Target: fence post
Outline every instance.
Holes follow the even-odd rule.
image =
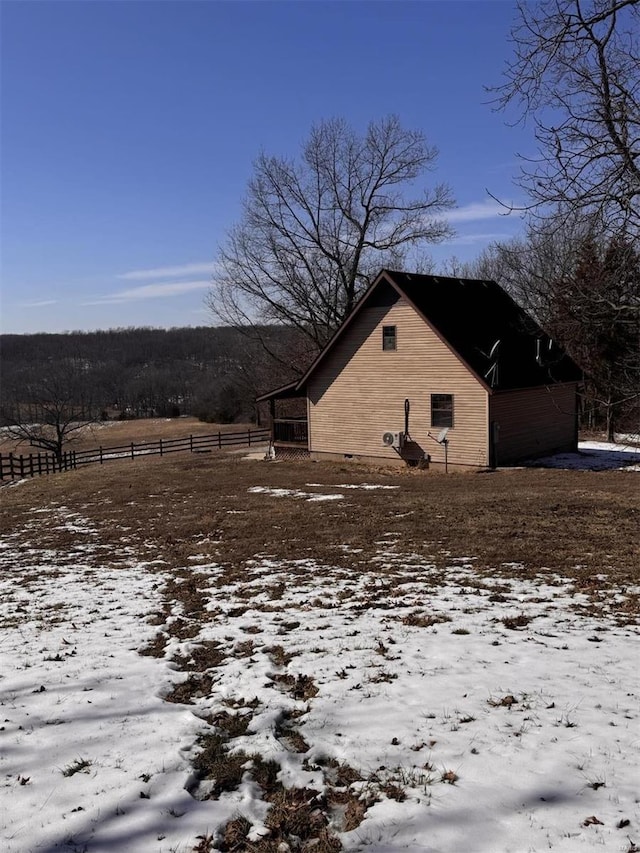
[[[161,437],[159,440],[159,448],[160,456],[163,456],[163,442]]]
[[[9,462],[10,478],[13,479],[14,477],[14,456],[12,452],[10,452],[9,455]]]
[[[24,479],[24,458],[22,454],[21,453],[19,457],[20,461],[20,477]]]
[[[219,430],[218,435],[218,445],[221,450],[222,445],[221,438],[221,433]]]
[[[33,455],[31,452],[29,455],[29,459],[30,475],[33,479],[34,476],[34,472]]]
[[[248,433],[248,445],[251,446],[251,431],[249,428]]]
[[[103,463],[103,449],[101,445],[99,448],[99,461],[102,466]]]

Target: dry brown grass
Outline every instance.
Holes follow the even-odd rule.
[[[252,825],[243,815],[233,819],[224,827],[223,836],[217,844],[217,849],[221,851],[239,851],[243,849],[243,846],[252,827]]]
[[[191,671],[202,672],[220,666],[227,658],[229,653],[222,648],[217,642],[207,641],[202,641],[190,651],[188,655],[184,656],[175,655],[172,660],[178,664],[183,671]]]
[[[3,529],[10,533],[33,521],[32,507],[51,507],[52,515],[37,515],[39,543],[47,547],[71,548],[78,537],[51,521],[58,505],[89,519],[96,526],[105,549],[117,555],[123,539],[145,559],[162,559],[162,566],[181,569],[180,593],[188,615],[201,615],[205,605],[204,580],[185,567],[194,565],[190,558],[222,564],[226,580],[244,581],[243,563],[259,554],[285,560],[307,557],[355,572],[378,554],[382,533],[394,532],[394,549],[400,553],[414,553],[443,571],[453,558],[474,557],[473,568],[496,575],[527,577],[539,572],[558,572],[575,579],[581,590],[600,594],[611,583],[635,583],[638,579],[638,479],[630,472],[589,472],[530,469],[481,474],[436,475],[420,472],[394,472],[346,464],[311,463],[266,463],[222,455],[204,459],[190,456],[115,462],[100,469],[88,469],[42,478],[0,492],[0,517]],[[306,482],[325,482],[328,491],[336,491],[335,484],[365,482],[400,486],[396,491],[345,491],[344,500],[322,503],[247,492],[254,485],[307,490]],[[382,600],[393,594],[394,577],[390,569],[387,588],[376,593]],[[309,570],[291,566],[292,578]],[[599,573],[610,579],[593,579]]]
[[[299,674],[296,676],[289,674],[274,674],[272,677],[273,681],[285,692],[289,692],[292,697],[297,700],[307,700],[314,697],[318,694],[318,689],[314,682],[313,677],[305,674]]]
[[[168,693],[164,696],[164,700],[168,702],[180,704],[194,704],[194,700],[210,695],[213,684],[213,678],[206,674],[203,675],[198,673],[190,676],[184,681],[179,683]]]
[[[199,775],[203,779],[208,779],[213,781],[209,797],[216,800],[223,791],[232,791],[237,789],[241,782],[245,771],[244,767],[251,757],[241,750],[230,754],[227,748],[227,737],[216,733],[207,733],[200,736],[199,743],[201,750],[193,761],[193,765]]]

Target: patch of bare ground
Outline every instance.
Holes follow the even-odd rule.
[[[211,694],[213,683],[213,678],[207,674],[198,673],[189,676],[185,681],[179,683],[168,693],[164,697],[165,701],[180,704],[194,704],[195,700],[209,696]]]
[[[213,849],[224,850],[249,849],[266,853],[281,851],[283,843],[295,843],[295,849],[302,851],[339,851],[343,847],[330,828],[327,801],[321,792],[306,788],[285,788],[278,779],[280,765],[272,760],[265,760],[258,754],[249,754],[243,750],[233,749],[231,738],[242,735],[251,717],[240,717],[241,725],[234,721],[238,716],[225,712],[210,721],[218,731],[204,734],[199,739],[200,750],[193,763],[200,782],[208,782],[208,798],[218,799],[224,791],[236,791],[246,774],[260,787],[264,800],[271,805],[265,821],[269,836],[249,844],[248,837],[252,825],[244,818],[238,817],[228,822],[219,833],[217,842],[212,841]]]
[[[378,559],[380,576],[385,574],[385,562],[379,558],[381,532],[393,531],[395,552],[417,555],[443,571],[456,556],[473,555],[475,571],[496,576],[531,577],[539,573],[558,573],[574,579],[582,592],[592,584],[605,593],[609,585],[632,584],[638,581],[638,487],[636,477],[628,472],[590,472],[531,469],[479,474],[435,475],[423,472],[378,470],[350,464],[300,463],[271,464],[225,456],[202,459],[189,457],[114,463],[101,469],[98,479],[87,470],[33,480],[19,487],[0,490],[0,520],[6,533],[21,531],[33,520],[32,507],[61,507],[86,517],[100,532],[100,544],[111,547],[116,555],[122,542],[136,549],[142,559],[157,560],[159,569],[181,568],[183,595],[191,613],[199,613],[207,596],[200,579],[193,579],[194,589],[185,584],[190,566],[215,563],[222,567],[221,582],[245,581],[245,562],[259,555],[278,560],[298,560],[305,557],[351,571]],[[254,485],[310,491],[309,482],[326,484],[324,491],[339,492],[339,484],[364,482],[399,486],[392,491],[345,490],[343,501],[315,502],[246,491]],[[48,528],[46,513],[37,516],[38,530],[45,532],[47,546],[65,548],[76,533]],[[304,566],[291,566],[291,574],[307,572]]]

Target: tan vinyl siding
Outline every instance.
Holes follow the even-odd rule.
[[[386,431],[400,432],[404,430],[404,400],[410,400],[409,430],[416,455],[429,454],[434,462],[444,461],[444,448],[430,439],[427,434],[441,431],[430,424],[431,393],[453,394],[454,425],[449,434],[448,460],[451,464],[482,466],[488,464],[488,392],[475,377],[408,304],[401,300],[392,306],[364,308],[308,381],[309,450],[319,452],[397,459],[398,453],[382,445],[382,433]],[[382,350],[382,326],[395,325],[397,329],[397,346],[395,350]]]
[[[490,397],[490,420],[499,423],[499,437],[496,449],[498,465],[516,461],[557,451],[575,449],[576,437],[576,383],[569,383],[552,386],[497,393]]]

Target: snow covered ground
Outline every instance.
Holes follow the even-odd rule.
[[[624,469],[635,471],[640,471],[640,444],[635,440],[639,437],[631,434],[628,442],[620,441],[614,444],[602,441],[579,441],[578,452],[560,454],[535,460],[535,466],[580,470],[589,470],[594,471]]]
[[[269,806],[248,767],[238,786],[211,800],[215,780],[197,776],[191,763],[201,749],[198,739],[220,715],[246,717],[227,748],[278,763],[278,781],[321,801],[342,849],[428,853],[569,853],[586,850],[631,853],[640,841],[640,718],[637,626],[614,610],[596,617],[589,598],[565,578],[549,572],[532,579],[513,564],[508,577],[475,571],[473,554],[452,559],[446,572],[403,550],[392,528],[382,532],[369,568],[356,572],[304,559],[284,561],[255,556],[242,576],[231,580],[218,564],[195,560],[189,570],[207,592],[207,612],[186,640],[170,629],[185,614],[177,599],[159,622],[167,571],[151,559],[145,563],[123,545],[116,555],[87,520],[59,506],[35,509],[26,533],[0,538],[0,847],[7,853],[67,851],[158,853],[212,850],[227,822],[244,815],[251,827],[244,849],[268,834]],[[348,499],[352,487],[310,483],[288,496],[310,501]],[[70,539],[63,551],[47,550],[38,543],[38,515],[44,512]],[[202,683],[186,704],[166,700],[175,684]],[[343,805],[349,798],[365,803],[359,824],[350,826]],[[166,643],[160,657],[138,654],[159,633]],[[195,664],[203,647],[215,650],[205,674]],[[281,500],[280,490],[259,488],[264,501]],[[620,605],[636,589],[626,586],[614,598]]]
[[[205,814],[197,817],[198,806],[183,788],[189,764],[182,754],[192,743],[200,722],[184,707],[163,702],[159,695],[170,687],[172,671],[151,658],[138,655],[137,648],[154,632],[144,619],[158,604],[158,578],[124,554],[118,567],[106,569],[92,559],[101,548],[94,531],[80,518],[70,517],[61,509],[59,521],[81,541],[65,554],[40,550],[36,545],[17,552],[6,539],[0,540],[0,558],[3,568],[0,584],[0,690],[1,850],[11,853],[41,850],[99,850],[177,851],[176,841],[194,835],[208,824]]]

